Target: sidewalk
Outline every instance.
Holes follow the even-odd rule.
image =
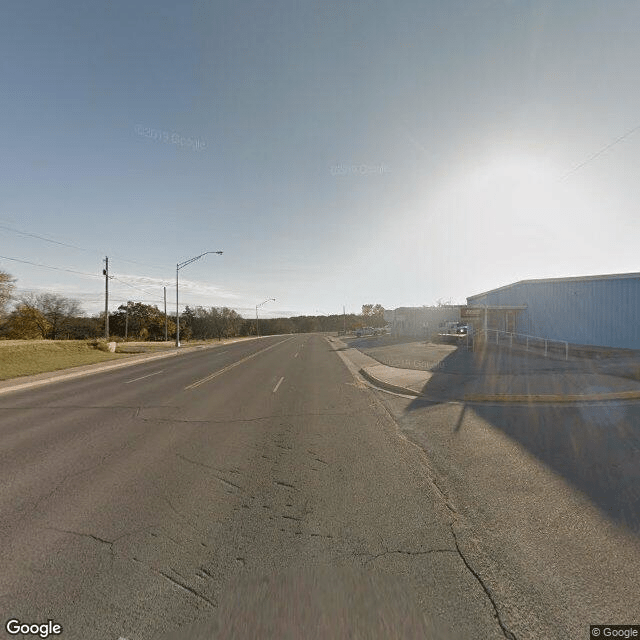
[[[557,403],[616,400],[640,400],[640,380],[635,379],[638,363],[629,361],[614,365],[593,360],[577,359],[564,360],[547,358],[535,353],[510,352],[506,349],[490,348],[482,352],[474,353],[452,346],[419,342],[386,344],[382,341],[343,341],[336,338],[330,338],[335,348],[343,350],[359,369],[360,373],[374,385],[403,394],[422,397],[435,402],[466,402]],[[355,342],[355,348],[348,343]]]

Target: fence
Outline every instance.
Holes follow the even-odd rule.
[[[523,344],[526,350],[535,349],[544,349],[544,354],[546,358],[550,351],[554,351],[559,350],[564,352],[565,360],[568,360],[569,349],[569,345],[568,341],[556,340],[492,329],[479,331],[477,339],[484,340],[489,344],[504,345],[507,341],[511,349],[514,344],[522,346]]]

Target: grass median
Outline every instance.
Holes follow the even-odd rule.
[[[0,341],[0,380],[5,380],[25,376],[130,357],[129,355],[102,351],[94,346],[95,341],[72,340],[66,341],[15,341]]]

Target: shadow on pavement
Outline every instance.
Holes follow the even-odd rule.
[[[472,412],[510,437],[586,495],[606,516],[640,534],[640,402],[609,401],[598,403],[570,404],[465,404],[452,434],[459,434],[464,422],[464,415]],[[476,354],[455,352],[444,359],[422,391],[425,396],[445,398],[463,398],[467,391],[472,390],[474,377],[470,375],[451,376],[454,371],[475,375],[492,375],[510,373],[520,376],[532,371],[537,375],[547,370],[559,371],[579,367],[588,372],[602,371],[592,360],[581,363],[541,362],[516,356],[510,363],[508,355],[490,349]],[[416,397],[407,408],[407,413],[439,403]],[[605,392],[611,389],[593,387],[580,390],[585,394]]]

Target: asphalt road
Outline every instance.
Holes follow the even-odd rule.
[[[638,622],[639,547],[636,535],[602,516],[589,501],[485,417],[451,404],[430,406],[369,389],[323,336],[278,336],[201,351],[0,396],[0,549],[0,607],[3,625],[12,617],[26,623],[54,622],[63,626],[63,639],[328,638],[587,638],[589,622]]]
[[[498,604],[503,623],[516,638],[589,638],[589,624],[640,624],[640,404],[629,402],[590,403],[569,407],[559,406],[439,403],[379,394],[403,433],[426,453],[433,477],[452,508],[456,537]]]
[[[62,626],[64,639],[132,640],[200,637],[188,625],[204,629],[202,637],[341,638],[360,628],[360,637],[384,638],[437,637],[504,638],[493,602],[467,563],[452,532],[450,512],[432,482],[421,451],[406,442],[374,393],[357,380],[322,336],[285,336],[235,344],[0,396],[0,546],[2,550],[0,606],[3,625],[11,618],[27,624],[51,621]]]

